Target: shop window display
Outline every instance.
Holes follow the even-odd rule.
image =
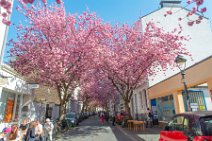
[[[172,118],[175,114],[174,104],[173,97],[172,95],[168,95],[170,96],[161,97],[157,99],[157,100],[158,116],[159,120],[168,121],[172,119]]]

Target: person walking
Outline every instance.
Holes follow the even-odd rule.
[[[20,130],[20,141],[25,141],[26,139],[26,135],[28,127],[29,129],[29,124],[27,123],[27,119],[24,119],[21,124],[19,128]]]
[[[33,121],[31,123],[30,121],[29,127],[26,134],[26,138],[25,141],[35,141],[36,137],[35,133],[36,123],[37,122]]]
[[[153,126],[153,115],[150,109],[148,107],[147,110],[147,117],[146,124],[146,128],[148,128],[148,124],[151,129]]]
[[[109,113],[107,111],[105,114],[105,120],[108,124],[109,120]]]
[[[44,132],[45,140],[43,141],[47,141],[49,139],[51,141],[52,141],[52,137],[54,126],[51,122],[49,118],[48,119],[47,117],[46,122],[44,126]]]
[[[43,140],[44,134],[43,127],[39,120],[37,120],[36,123],[37,125],[35,129],[36,139],[36,141],[43,141],[44,139]]]
[[[115,126],[115,114],[113,112],[112,117],[112,125]]]
[[[101,123],[103,126],[104,122],[104,113],[102,111],[100,114]]]

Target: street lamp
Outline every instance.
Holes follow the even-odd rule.
[[[175,62],[177,65],[177,66],[180,70],[182,78],[182,82],[184,86],[184,90],[186,95],[186,99],[188,99],[186,101],[188,109],[188,111],[191,111],[189,97],[188,89],[186,83],[185,79],[185,75],[186,61],[187,61],[183,56],[179,55],[178,55],[175,60]]]

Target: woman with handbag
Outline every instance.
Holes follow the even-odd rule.
[[[28,128],[26,136],[26,140],[24,141],[35,141],[36,137],[35,133],[36,123],[37,122],[34,121],[30,122],[29,128]]]

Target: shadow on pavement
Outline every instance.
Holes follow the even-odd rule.
[[[137,137],[138,136],[145,141],[158,141],[159,140],[160,132],[162,129],[157,127],[152,127],[154,128],[146,128],[145,131],[140,131],[137,133]]]
[[[108,133],[108,128],[110,128],[108,123],[107,122],[102,125],[98,119],[97,117],[90,117],[89,120],[85,120],[79,124],[80,125],[76,127],[71,129],[68,131],[67,132],[55,137],[55,140],[59,139],[66,140],[70,140],[70,138],[75,138],[79,137],[81,138],[85,138],[89,136],[98,136],[103,133]]]
[[[122,127],[118,125],[116,126],[111,126],[112,130],[115,135],[117,139],[117,141],[158,141],[161,129],[156,127],[150,128],[145,128],[145,131],[136,131],[138,132],[131,130],[130,130],[127,128],[122,128]]]

